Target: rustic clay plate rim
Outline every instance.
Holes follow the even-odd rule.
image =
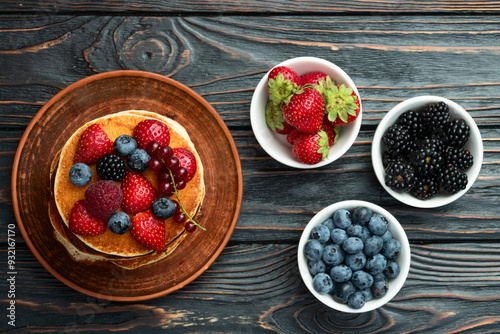
[[[26,243],[31,251],[44,268],[60,281],[77,291],[93,297],[107,300],[124,302],[149,300],[163,296],[182,288],[191,282],[203,273],[216,259],[225,247],[233,232],[240,213],[243,191],[243,181],[241,164],[235,142],[227,127],[224,122],[212,106],[200,95],[185,85],[177,81],[162,75],[144,71],[136,70],[117,70],[96,74],[77,81],[63,89],[46,102],[34,117],[27,127],[21,139],[15,155],[11,177],[11,191],[14,214],[20,231]],[[182,282],[176,284],[168,289],[151,294],[134,296],[117,296],[101,294],[81,287],[60,275],[41,255],[33,243],[24,226],[19,208],[17,185],[20,158],[27,139],[33,128],[46,112],[52,106],[63,96],[76,89],[93,81],[122,76],[139,77],[154,79],[175,87],[185,92],[191,97],[200,103],[210,112],[221,128],[231,148],[237,170],[238,187],[237,202],[231,223],[225,235],[218,248],[196,272]]]

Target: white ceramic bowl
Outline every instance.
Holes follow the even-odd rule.
[[[326,305],[336,310],[348,313],[358,313],[367,312],[379,308],[391,300],[400,290],[403,286],[407,278],[409,271],[411,259],[410,245],[405,232],[403,228],[394,216],[381,207],[372,203],[358,200],[349,200],[335,203],[325,208],[316,214],[309,222],[304,229],[299,242],[297,255],[299,268],[300,273],[305,284],[312,294],[320,301]],[[310,234],[313,227],[332,217],[333,213],[340,209],[347,209],[352,213],[354,209],[362,206],[367,207],[374,213],[378,213],[384,216],[388,222],[388,228],[394,239],[397,239],[401,244],[401,252],[396,258],[401,270],[400,274],[395,278],[389,280],[389,288],[388,292],[384,297],[378,298],[374,298],[366,303],[361,309],[353,309],[349,305],[336,302],[331,294],[319,294],[313,287],[313,278],[308,269],[308,261],[304,254],[304,247],[306,243],[310,238]]]
[[[281,135],[274,132],[268,127],[265,118],[265,108],[268,100],[267,87],[267,80],[270,70],[261,79],[254,92],[251,103],[250,111],[251,125],[258,142],[267,153],[276,160],[291,167],[307,169],[320,167],[328,164],[334,161],[340,157],[350,148],[357,136],[362,122],[362,107],[360,98],[360,113],[356,120],[352,123],[346,126],[341,127],[338,140],[331,148],[327,158],[319,163],[314,165],[310,165],[301,163],[295,159],[292,154],[292,147],[287,141],[285,135]],[[343,83],[354,90],[358,97],[361,97],[354,83],[351,79],[341,68],[330,62],[323,59],[312,57],[299,57],[284,61],[276,66],[287,66],[293,69],[300,75],[312,72],[319,71],[323,72],[328,75],[337,83]]]
[[[379,124],[374,135],[372,146],[372,162],[375,173],[380,183],[388,193],[401,202],[413,207],[424,208],[430,208],[439,207],[450,203],[456,200],[465,194],[470,188],[478,177],[481,168],[483,157],[483,147],[481,135],[475,122],[465,109],[456,103],[446,98],[435,96],[419,96],[403,101],[390,110],[383,118]],[[465,149],[469,150],[473,156],[474,164],[465,171],[468,177],[467,188],[454,194],[448,194],[442,190],[428,200],[421,200],[409,193],[396,191],[385,185],[385,173],[383,165],[382,157],[385,147],[382,138],[387,129],[396,122],[400,115],[409,110],[421,110],[427,105],[431,103],[436,103],[442,101],[448,104],[452,120],[460,118],[465,120],[470,129],[470,137],[465,146]]]

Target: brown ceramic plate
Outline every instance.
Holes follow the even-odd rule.
[[[123,301],[136,301],[156,298],[181,288],[196,278],[212,264],[225,246],[233,232],[240,210],[242,198],[242,171],[236,146],[225,124],[209,103],[196,93],[181,83],[160,75],[138,71],[115,71],[95,75],[74,83],[63,90],[46,103],[36,115],[23,135],[15,157],[12,175],[12,195],[14,211],[21,233],[33,253],[45,268],[65,284],[83,293],[99,298]],[[102,262],[95,266],[75,261],[55,238],[48,214],[50,191],[49,171],[53,157],[75,130],[88,121],[104,115],[130,109],[146,110],[165,115],[177,121],[186,128],[199,153],[205,170],[206,195],[200,213],[200,222],[208,231],[198,230],[188,236],[172,254],[159,262],[132,270],[122,269],[110,263]]]

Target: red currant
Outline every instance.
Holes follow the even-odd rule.
[[[171,147],[169,146],[163,146],[158,149],[158,157],[164,161],[165,163],[172,157],[173,151]]]
[[[152,157],[157,157],[158,150],[160,147],[160,145],[158,141],[151,141],[147,144],[146,148],[146,152]]]
[[[183,211],[182,210],[178,210],[178,211],[174,213],[173,218],[173,220],[177,223],[182,224],[186,221],[187,217]]]
[[[161,162],[157,159],[153,157],[148,161],[148,169],[154,172],[159,172],[162,168],[163,167]]]
[[[185,180],[188,174],[188,172],[186,168],[182,166],[180,166],[175,172],[174,177],[175,181],[179,182],[180,181]]]
[[[172,182],[172,178],[170,172],[167,170],[161,170],[158,174],[158,181],[161,182],[167,182],[171,183]]]
[[[176,200],[172,200],[174,204],[175,208],[174,214],[180,211],[181,209],[180,205],[179,204]]]
[[[180,180],[182,181],[179,181],[175,183],[176,187],[177,190],[181,190],[185,188],[186,187],[186,183],[185,180]]]
[[[175,156],[171,156],[170,159],[166,160],[164,160],[166,168],[167,167],[174,174],[179,166],[179,161],[177,157]]]
[[[159,185],[158,190],[161,194],[168,197],[168,196],[172,196],[174,194],[174,190],[173,186],[171,182],[161,182]]]
[[[190,233],[194,232],[196,230],[197,226],[193,223],[190,221],[188,221],[185,225],[185,230]]]

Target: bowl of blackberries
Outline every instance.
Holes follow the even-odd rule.
[[[372,145],[372,162],[375,173],[379,181],[388,193],[401,202],[414,207],[425,208],[432,208],[449,204],[464,195],[472,186],[479,174],[483,157],[483,146],[480,132],[475,122],[466,110],[456,103],[448,99],[436,96],[419,96],[404,101],[394,107],[383,117],[376,130]]]
[[[410,247],[405,231],[396,218],[383,208],[369,202],[352,200],[335,203],[318,212],[305,227],[299,242],[297,255],[300,274],[309,291],[320,301],[331,308],[346,313],[361,313],[377,309],[393,299],[403,286],[408,275],[411,259]]]

